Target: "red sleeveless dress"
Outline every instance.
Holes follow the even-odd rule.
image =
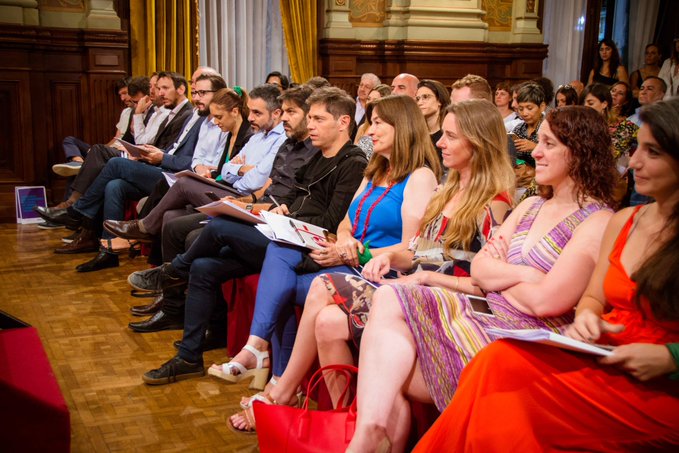
[[[479,353],[463,372],[458,390],[450,404],[415,448],[416,452],[431,452],[586,451],[679,451],[679,383],[663,377],[644,383],[612,366],[600,365],[592,356],[570,352],[553,347],[509,340],[495,342]],[[603,286],[610,309],[604,316],[608,322],[625,324],[626,328],[621,334],[604,336],[600,342],[608,344],[651,343],[663,344],[679,342],[679,323],[663,323],[654,319],[646,303],[642,303],[643,315],[634,301],[635,286],[620,263],[620,257],[638,209],[630,218],[622,230],[609,257],[610,265]]]

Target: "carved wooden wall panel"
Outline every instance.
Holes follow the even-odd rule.
[[[533,78],[541,76],[543,59],[547,56],[547,46],[542,44],[504,44],[428,41],[366,41],[335,39],[321,39],[320,44],[320,58],[322,75],[332,83],[355,95],[361,73],[372,72],[378,75],[384,83],[389,84],[394,76],[403,72],[412,73],[421,79],[428,78],[436,79],[447,85],[469,73],[477,74],[487,78],[492,86],[499,81],[507,79],[515,81]]]
[[[50,166],[64,160],[62,141],[67,135],[74,135],[92,144],[106,142],[111,138],[122,107],[114,89],[115,81],[128,74],[129,68],[129,41],[127,32],[79,30],[4,25],[0,30],[0,60],[3,69],[0,73],[0,178],[0,221],[14,221],[14,187],[18,185],[45,185],[52,201],[58,201],[63,193],[66,180],[53,174]]]

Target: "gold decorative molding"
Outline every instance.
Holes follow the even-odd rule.
[[[511,31],[512,25],[512,16],[513,0],[482,0],[482,7],[486,12],[485,16],[483,16],[483,20],[488,23],[489,31]]]
[[[381,27],[386,17],[386,4],[385,0],[352,0],[350,5],[349,20],[353,26],[366,26]]]

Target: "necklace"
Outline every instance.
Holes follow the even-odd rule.
[[[385,190],[369,208],[364,222],[363,229],[360,240],[361,243],[363,243],[367,234],[372,213],[379,203],[384,199],[395,184],[392,180]],[[374,191],[376,186],[372,185],[370,189],[367,190],[359,202],[352,224],[352,229],[351,233],[354,238],[357,231],[361,213],[363,208],[363,206],[366,201]]]

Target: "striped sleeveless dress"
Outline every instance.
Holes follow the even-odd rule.
[[[568,312],[559,317],[539,318],[522,313],[507,301],[500,293],[492,292],[487,294],[487,301],[496,316],[480,315],[474,312],[466,295],[441,288],[410,285],[391,285],[396,293],[416,344],[417,352],[424,378],[431,396],[440,412],[444,410],[453,396],[458,384],[460,374],[468,362],[484,347],[492,341],[484,329],[491,327],[510,329],[548,329],[559,332],[559,328],[572,322],[574,312]],[[510,242],[507,259],[512,264],[532,266],[546,273],[550,271],[578,225],[594,212],[608,208],[597,203],[590,203],[566,217],[542,238],[525,254],[522,250],[525,240],[538,212],[546,200],[539,197],[522,217]]]

